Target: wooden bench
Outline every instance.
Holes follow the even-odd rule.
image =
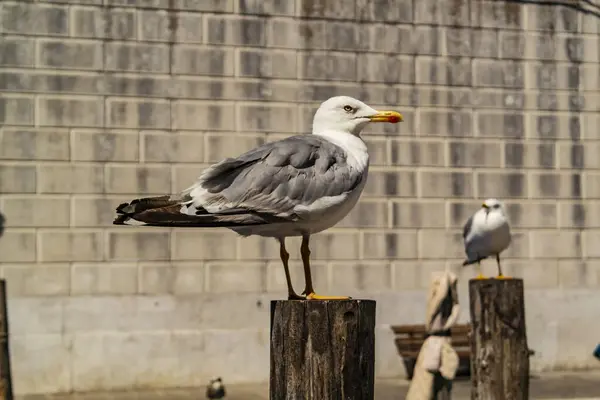
[[[396,336],[395,341],[397,350],[403,359],[407,373],[408,378],[412,379],[417,358],[421,348],[426,338],[425,324],[421,325],[404,325],[390,326]],[[459,364],[456,377],[466,377],[470,376],[470,358],[471,354],[470,339],[471,324],[459,324],[452,327],[451,332],[451,337],[452,345],[456,352],[459,358]],[[529,349],[529,356],[535,354],[535,351]]]
[[[401,325],[390,327],[396,336],[395,342],[397,350],[403,359],[409,380],[412,379],[416,360],[426,336],[425,325]],[[455,325],[451,330],[451,335],[452,345],[459,357],[459,364],[457,376],[470,376],[470,341],[469,334],[471,329],[470,324],[464,324],[462,325]]]

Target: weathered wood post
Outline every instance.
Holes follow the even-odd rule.
[[[270,367],[270,400],[374,400],[375,304],[373,300],[353,300],[321,300],[294,301],[284,300],[271,302]]]
[[[471,279],[469,283],[470,311],[472,327],[471,340],[471,369],[472,383],[471,400],[501,400],[505,399],[524,400],[529,399],[529,354],[526,331],[523,279]]]
[[[6,289],[6,283],[4,279],[0,279],[0,400],[12,400],[13,398],[12,384],[10,363],[9,342],[7,310]]]

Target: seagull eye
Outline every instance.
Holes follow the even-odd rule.
[[[353,108],[351,106],[347,105],[345,107],[344,105],[344,110],[347,112],[352,112],[353,110]]]
[[[495,204],[493,207],[493,208],[497,209],[501,206],[499,204]]]

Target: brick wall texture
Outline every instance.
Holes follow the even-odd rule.
[[[268,300],[286,293],[276,242],[257,238],[241,239],[228,230],[143,229],[111,226],[115,205],[138,196],[173,192],[186,188],[208,164],[241,153],[261,143],[309,131],[315,106],[332,95],[352,95],[374,107],[398,109],[406,117],[403,124],[368,127],[363,135],[372,157],[369,181],[359,205],[342,223],[312,240],[315,279],[318,292],[378,298],[378,376],[397,374],[400,366],[385,324],[422,321],[430,272],[458,263],[463,256],[461,225],[486,197],[499,197],[506,202],[514,233],[513,245],[505,254],[505,273],[525,278],[531,301],[528,318],[530,332],[541,334],[533,361],[540,369],[592,366],[598,330],[585,329],[600,295],[600,12],[586,2],[569,2],[570,7],[473,0],[96,0],[4,1],[0,6],[0,209],[7,217],[7,229],[0,241],[0,272],[8,283],[16,390],[20,393],[202,384],[209,375],[222,374],[227,381],[265,380],[268,375]],[[289,242],[295,283],[303,288],[297,240]],[[475,271],[468,269],[460,274],[463,287]],[[493,261],[484,265],[487,275],[496,272]],[[564,308],[567,296],[578,312]]]

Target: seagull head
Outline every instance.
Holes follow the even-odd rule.
[[[395,111],[379,111],[356,99],[346,96],[337,96],[328,99],[322,103],[316,112],[313,121],[313,132],[322,132],[328,130],[345,132],[357,136],[359,136],[363,128],[370,122],[380,122],[397,123],[403,121],[403,116],[399,113]]]
[[[485,211],[486,215],[486,220],[490,213],[497,213],[503,215],[505,215],[504,208],[503,204],[498,200],[494,198],[490,198],[485,200],[482,205],[482,209]]]

